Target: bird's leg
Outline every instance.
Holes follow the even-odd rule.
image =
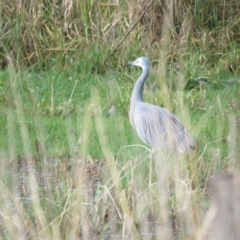
[[[149,186],[152,186],[153,173],[152,171],[154,168],[154,160],[153,162],[154,158],[154,155],[156,152],[154,148],[152,148],[149,155],[150,161],[149,176]]]

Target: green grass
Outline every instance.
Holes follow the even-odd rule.
[[[36,153],[35,142],[38,137],[37,129],[35,118],[39,119],[40,124],[46,135],[44,137],[46,141],[48,156],[68,156],[74,153],[69,151],[68,140],[66,137],[67,131],[66,122],[70,121],[71,125],[70,129],[70,133],[75,139],[75,151],[79,147],[77,142],[80,141],[84,118],[87,114],[85,109],[90,106],[92,112],[90,116],[89,149],[90,155],[94,158],[99,159],[103,157],[101,151],[97,134],[94,125],[94,105],[91,101],[91,90],[94,86],[101,96],[101,105],[100,114],[106,117],[108,111],[112,105],[116,105],[118,109],[117,114],[111,118],[104,117],[109,139],[112,139],[111,149],[116,153],[121,146],[130,144],[132,131],[127,118],[129,98],[130,92],[125,92],[124,87],[115,75],[107,76],[99,76],[94,74],[89,76],[76,75],[71,77],[64,73],[51,72],[38,74],[25,71],[16,75],[15,83],[22,98],[25,122],[29,131],[32,152]],[[13,97],[10,87],[9,75],[7,71],[2,73],[1,92],[2,103],[1,116],[2,126],[7,126],[7,113],[9,106],[12,106],[10,111],[13,111],[14,124],[14,128],[16,136],[16,152],[19,154],[24,154],[21,136],[14,106]],[[8,147],[5,141],[8,137],[7,129],[3,128],[1,145],[3,152],[8,152]]]
[[[93,112],[90,114],[89,141],[88,151],[92,158],[99,159],[103,157],[97,133],[95,128],[94,117],[94,104],[91,100],[91,89],[96,88],[100,96],[100,113],[104,118],[104,125],[107,130],[107,134],[111,149],[116,155],[121,147],[140,142],[137,140],[128,120],[128,109],[131,91],[134,83],[128,76],[129,74],[128,69],[124,69],[128,75],[120,73],[101,75],[92,74],[87,76],[78,74],[71,76],[67,73],[54,71],[50,71],[47,73],[35,73],[24,71],[17,74],[15,80],[20,94],[22,98],[25,121],[27,127],[29,131],[32,152],[36,153],[35,142],[38,138],[38,132],[36,125],[35,118],[39,118],[40,125],[45,132],[45,140],[48,147],[47,152],[47,156],[69,156],[73,154],[74,149],[69,149],[67,135],[67,129],[66,122],[70,122],[70,134],[74,135],[75,143],[75,150],[79,147],[77,142],[80,141],[84,117],[87,115],[86,110],[89,106]],[[208,83],[195,83],[195,88],[185,90],[184,92],[179,91],[176,87],[173,91],[169,89],[171,108],[177,115],[180,111],[179,101],[183,101],[188,107],[191,120],[191,125],[198,138],[202,150],[208,142],[209,146],[219,146],[222,156],[226,157],[228,153],[228,146],[227,141],[229,130],[229,125],[230,117],[234,114],[233,110],[229,107],[230,101],[237,101],[239,94],[239,80],[230,78],[224,81],[220,78]],[[1,124],[3,127],[0,141],[2,152],[8,152],[8,143],[4,140],[8,139],[7,124],[7,112],[9,109],[13,112],[16,149],[16,154],[24,154],[24,150],[21,143],[22,139],[16,114],[8,71],[1,72]],[[165,91],[153,80],[158,76],[153,72],[145,88],[145,99],[150,102],[164,106],[164,101],[162,91]],[[117,114],[108,118],[107,113],[113,104],[117,107]],[[132,75],[136,78],[140,71],[134,71]],[[178,78],[177,74],[173,77]]]

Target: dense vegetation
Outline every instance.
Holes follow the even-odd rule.
[[[209,179],[219,173],[239,169],[240,129],[240,47],[240,10],[240,2],[232,0],[184,1],[119,1],[69,0],[11,1],[3,0],[0,4],[0,45],[0,160],[1,165],[0,176],[1,189],[0,200],[0,231],[2,239],[34,239],[43,238],[54,239],[171,239],[204,238],[210,223],[205,218],[209,205],[209,201],[206,190]],[[197,149],[191,156],[165,155],[154,160],[148,148],[138,138],[128,122],[128,110],[131,92],[135,81],[141,70],[124,68],[125,63],[143,55],[148,56],[152,63],[152,70],[144,91],[145,100],[172,110],[190,128],[198,143]],[[108,111],[112,106],[116,106],[116,113],[108,117]]]

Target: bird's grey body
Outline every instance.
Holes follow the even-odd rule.
[[[149,74],[150,66],[149,60],[145,57],[139,57],[136,61],[128,63],[129,66],[133,65],[138,66],[142,68],[142,73],[136,82],[133,90],[130,105],[130,109],[129,116],[131,124],[135,129],[138,135],[142,141],[149,145],[156,150],[164,150],[168,149],[177,150],[182,153],[189,153],[192,147],[194,149],[195,144],[193,139],[188,132],[182,123],[178,119],[175,115],[166,109],[144,102],[142,96],[143,87],[146,80]]]

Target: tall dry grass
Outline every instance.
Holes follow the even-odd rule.
[[[141,1],[98,1],[82,1],[78,0],[64,1],[48,1],[30,2],[14,0],[14,1],[1,1],[1,63],[2,67],[6,66],[10,60],[17,67],[40,65],[43,68],[57,62],[61,65],[68,64],[67,58],[84,58],[87,51],[97,44],[106,51],[108,57],[123,38],[127,35],[130,28],[136,23],[136,27],[132,29],[130,34],[118,49],[118,57],[127,54],[131,54],[130,46],[138,51],[142,48],[146,49],[153,58],[157,56],[157,52],[164,47],[162,32],[168,29],[170,36],[171,47],[168,53],[168,58],[173,61],[179,56],[178,49],[184,44],[190,44],[194,47],[201,48],[205,55],[209,50],[213,60],[220,55],[226,54],[228,47],[235,43],[239,43],[238,25],[239,19],[239,3],[233,0],[228,2],[211,0],[206,2],[200,1],[160,1],[154,0],[150,2],[150,7],[146,10],[148,4]],[[232,67],[234,71],[237,67],[235,62]]]

